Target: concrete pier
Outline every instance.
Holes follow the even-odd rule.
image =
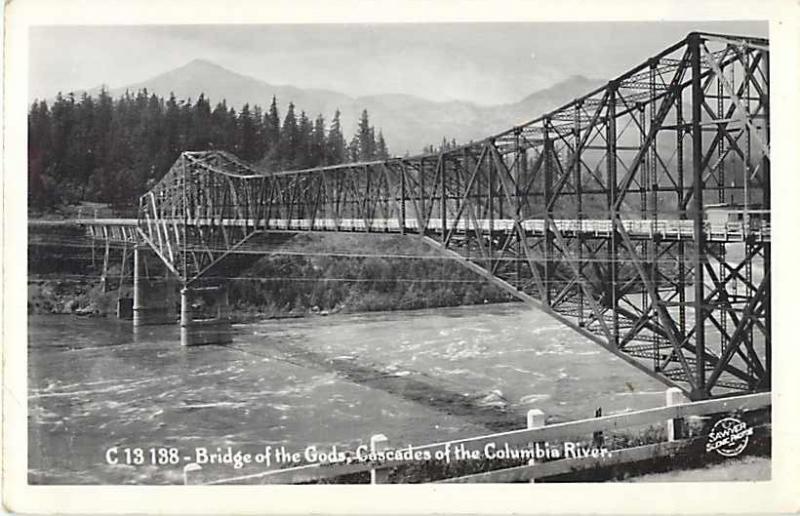
[[[133,300],[133,323],[134,327],[149,325],[172,324],[176,321],[176,291],[177,287],[176,280],[167,274],[160,274],[164,277],[150,277],[156,275],[149,269],[144,249],[137,246],[134,251],[134,277]]]
[[[228,294],[225,286],[214,286],[210,287],[186,287],[181,290],[181,314],[180,318],[181,330],[181,343],[185,346],[191,346],[209,344],[220,344],[232,342],[233,335],[230,316]]]
[[[133,299],[128,297],[123,298],[119,298],[117,302],[116,314],[118,319],[129,320],[133,320]]]

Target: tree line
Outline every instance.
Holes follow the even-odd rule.
[[[134,94],[127,92],[116,100],[103,88],[96,97],[85,93],[77,100],[73,94],[58,94],[51,107],[46,100],[34,100],[28,112],[29,208],[37,210],[48,210],[60,205],[88,201],[108,203],[120,206],[134,205],[137,198],[162,176],[183,151],[226,150],[267,170],[299,169],[357,161],[389,158],[389,151],[381,131],[370,125],[368,113],[363,111],[354,135],[348,142],[343,133],[340,111],[335,111],[329,127],[321,113],[313,119],[290,103],[284,116],[279,113],[275,96],[266,112],[259,106],[246,104],[237,111],[223,100],[212,107],[210,102],[202,93],[196,101],[176,99],[173,93],[167,100],[143,89]]]

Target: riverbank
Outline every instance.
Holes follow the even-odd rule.
[[[397,235],[313,234],[299,234],[284,242],[265,244],[263,255],[233,256],[214,270],[208,281],[221,281],[228,287],[232,315],[237,322],[316,315],[421,309],[514,301],[512,296],[463,267],[442,256],[419,239]],[[28,283],[28,314],[67,313],[101,316],[115,314],[117,298],[131,297],[131,262],[126,269],[127,273],[119,292],[122,250],[114,250],[108,263],[109,292],[104,292],[100,284],[102,260],[92,255],[91,248],[46,243],[29,246],[29,275],[35,279]],[[46,242],[56,241],[65,235],[42,234]]]
[[[132,295],[130,287],[123,287],[121,291],[117,289],[112,291],[104,292],[101,284],[97,281],[54,279],[31,280],[28,285],[27,297],[28,315],[49,314],[71,314],[100,317],[115,315],[118,297],[128,297]]]
[[[415,299],[409,299],[408,293],[403,291],[379,292],[367,290],[354,292],[345,297],[345,301],[323,307],[299,303],[279,305],[274,302],[266,301],[259,303],[233,298],[231,308],[231,316],[234,323],[247,323],[273,319],[284,319],[386,311],[397,311],[510,302],[515,300],[489,294],[483,297],[450,291],[434,292],[430,298],[418,292]],[[132,298],[132,289],[126,285],[121,291],[116,289],[105,292],[97,281],[58,279],[37,279],[29,281],[27,296],[28,315],[67,314],[96,317],[115,317],[118,298]]]

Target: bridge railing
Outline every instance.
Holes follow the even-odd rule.
[[[262,221],[244,219],[231,221],[229,225],[262,227],[266,229],[290,230],[353,231],[359,232],[376,231],[399,232],[404,230],[411,233],[420,232],[420,228],[425,231],[455,230],[459,232],[472,231],[486,232],[493,231],[513,231],[517,225],[515,219],[481,219],[474,221],[447,219],[444,224],[440,218],[430,218],[422,227],[416,218],[407,218],[402,226],[398,218],[378,218],[367,220],[360,218],[323,218],[319,219],[301,218],[274,218]],[[693,220],[646,220],[630,219],[622,221],[622,225],[628,234],[636,237],[690,239],[694,236]],[[765,221],[757,225],[738,222],[717,223],[705,222],[703,228],[705,233],[714,239],[733,240],[742,240],[749,236],[764,238],[770,237],[770,226]],[[613,233],[613,222],[608,219],[554,219],[553,223],[561,233],[578,233],[606,237]],[[521,227],[526,231],[543,235],[547,226],[545,219],[529,219],[520,222]],[[199,225],[213,225],[221,223],[213,219],[187,219],[188,224]]]
[[[282,230],[353,231],[420,232],[420,224],[416,218],[407,218],[403,227],[397,218],[375,219],[369,220],[348,218],[344,219],[272,219],[261,221],[242,219],[230,221],[200,218],[179,221],[194,226],[233,225]],[[96,216],[81,213],[79,218],[68,220],[34,220],[29,222],[34,225],[53,225],[76,224],[86,226],[89,234],[92,238],[105,239],[109,234],[114,240],[119,239],[130,241],[135,237],[129,228],[137,225],[137,218],[124,218]],[[689,239],[694,238],[694,229],[692,220],[634,220],[622,220],[622,225],[629,234],[635,237]],[[743,241],[749,238],[768,240],[772,234],[769,222],[761,221],[757,223],[734,222],[720,223],[705,222],[703,227],[708,239],[721,241]],[[612,233],[613,223],[607,219],[554,219],[554,223],[559,232],[607,237]],[[516,223],[514,219],[483,219],[472,222],[461,219],[444,221],[446,229],[461,232],[477,230],[481,232],[514,230]],[[542,219],[521,220],[521,227],[526,231],[536,234],[545,234],[546,221]],[[442,219],[431,218],[422,228],[428,231],[442,231]]]
[[[666,391],[666,406],[594,418],[547,425],[543,411],[535,409],[528,412],[527,428],[436,443],[403,447],[404,457],[427,453],[431,457],[439,457],[458,448],[465,451],[485,453],[487,449],[497,450],[530,448],[533,444],[579,439],[574,444],[596,441],[601,432],[618,431],[645,425],[666,424],[666,441],[639,446],[625,447],[608,451],[599,457],[595,453],[582,457],[565,456],[549,461],[534,460],[525,465],[444,479],[439,482],[501,482],[522,481],[598,467],[603,467],[672,455],[697,442],[699,437],[684,438],[686,420],[708,415],[747,412],[771,407],[771,394],[767,392],[687,403],[677,388],[671,388]],[[350,461],[331,463],[315,463],[219,479],[204,478],[202,466],[194,463],[187,465],[184,471],[184,483],[213,485],[255,483],[304,483],[330,480],[345,475],[370,472],[371,483],[384,483],[388,481],[390,469],[420,462],[405,458],[389,461],[362,459],[350,455]],[[370,440],[370,451],[384,453],[393,449],[384,434],[377,434]],[[707,435],[701,435],[699,439],[708,439]]]
[[[91,219],[136,219],[138,216],[138,208],[134,206],[128,207],[99,207],[92,207],[80,206],[75,213],[76,218],[84,220]]]

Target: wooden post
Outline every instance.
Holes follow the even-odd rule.
[[[678,440],[683,437],[683,418],[675,418],[667,421],[667,437],[670,442]],[[672,406],[685,403],[690,400],[684,395],[682,390],[676,387],[670,387],[665,391],[666,395],[666,406]]]
[[[539,428],[545,426],[545,415],[542,410],[538,409],[530,409],[527,414],[527,429]]]
[[[188,463],[183,469],[183,475],[184,485],[190,485],[190,473],[194,473],[202,470],[202,468],[199,464],[195,463]]]
[[[603,446],[604,442],[604,436],[602,430],[597,432],[593,432],[593,446],[594,446],[599,448]],[[595,418],[602,417],[602,408],[598,407],[595,412]]]
[[[540,428],[545,426],[545,415],[543,411],[539,409],[530,409],[527,413],[527,428],[529,429]],[[535,464],[535,459],[531,459],[527,462],[531,466]],[[531,478],[529,482],[531,483],[535,483],[535,478]],[[533,445],[535,450],[536,443],[534,441]]]
[[[376,453],[385,452],[389,447],[389,440],[384,434],[376,434],[371,437],[370,442],[370,446],[371,452]],[[370,471],[370,484],[379,484],[388,483],[389,469],[385,467],[378,466]]]

